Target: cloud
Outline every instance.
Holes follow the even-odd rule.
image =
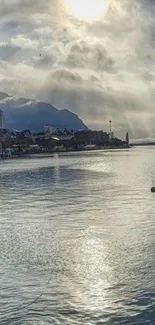
[[[5,1],[7,0],[1,0],[0,15],[4,17],[5,16],[12,14],[25,14],[31,12],[35,12],[33,13],[40,12],[47,12],[48,7],[50,2],[48,0],[45,2],[41,0],[11,0]]]
[[[66,49],[66,54],[65,58],[66,60],[66,64],[71,68],[83,68],[87,67],[87,69],[94,70],[101,70],[105,71],[108,70],[112,70],[114,64],[114,60],[110,57],[109,58],[106,50],[103,44],[99,41],[93,42],[93,47],[92,45],[92,41],[88,40],[89,41],[82,40],[78,41],[74,40],[73,42],[70,42]]]
[[[155,98],[155,60],[154,56],[155,36],[155,4],[153,0],[129,0],[111,0],[105,17],[100,20],[92,22],[80,21],[68,15],[65,9],[65,0],[52,0],[48,1],[38,0],[2,0],[0,8],[0,89],[9,93],[48,101],[60,108],[67,108],[80,115],[90,127],[108,129],[108,120],[112,119],[114,129],[117,135],[123,136],[126,130],[130,131],[132,137],[138,137],[150,136],[155,133],[155,114],[154,110]]]
[[[39,47],[39,42],[37,40],[33,40],[29,38],[24,37],[24,35],[20,35],[20,34],[18,35],[14,38],[11,39],[10,44],[16,47],[24,49],[33,49],[33,48],[35,49]]]

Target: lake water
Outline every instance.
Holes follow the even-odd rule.
[[[138,147],[127,151],[104,151],[62,154],[56,154],[49,158],[0,161],[0,324],[23,325],[41,325],[58,324],[67,325],[138,324],[155,324],[155,197],[150,191],[152,180],[155,176],[155,147],[142,148]]]

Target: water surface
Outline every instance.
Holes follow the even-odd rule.
[[[136,148],[128,151],[90,152],[54,155],[49,158],[0,161],[0,324],[46,325],[51,324],[75,325],[80,324],[112,325],[117,324],[155,324],[155,197],[150,191],[152,180],[155,176],[155,147],[148,148]]]

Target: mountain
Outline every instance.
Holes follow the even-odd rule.
[[[10,96],[4,93],[0,93],[0,109],[2,109],[4,114],[4,126],[5,128],[22,130],[26,129],[30,129],[34,132],[42,131],[45,125],[50,125],[57,128],[66,128],[70,130],[72,129],[76,130],[81,129],[87,129],[87,126],[83,122],[77,115],[66,109],[59,110],[50,104],[45,102],[40,102],[40,101],[22,98],[15,96]]]

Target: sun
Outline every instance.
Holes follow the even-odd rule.
[[[108,0],[66,0],[66,5],[68,14],[76,18],[81,20],[92,21],[100,19],[103,15],[107,9],[108,4]]]

